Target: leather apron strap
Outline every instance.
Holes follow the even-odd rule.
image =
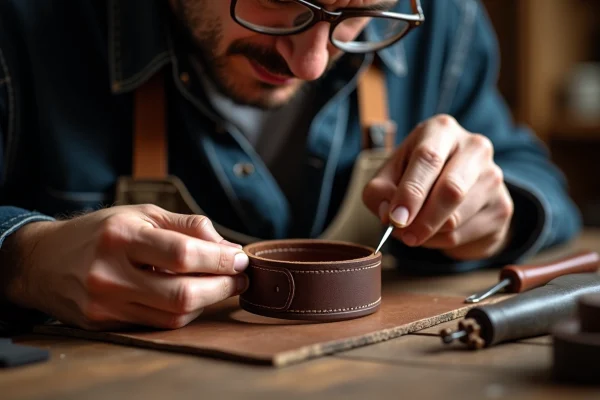
[[[166,126],[166,106],[164,88],[164,73],[160,70],[136,90],[135,97],[133,156],[132,177],[136,179],[165,179],[168,174],[168,160]]]
[[[377,58],[373,62],[360,78],[357,91],[358,95],[358,101],[362,135],[362,149],[377,148],[384,148],[390,151],[395,147],[396,125],[389,117],[388,112],[388,107],[387,88],[385,82],[384,71],[376,64]]]
[[[135,102],[133,152],[133,166],[132,177],[143,179],[164,179],[168,174],[168,159],[166,125],[166,105],[164,87],[164,72],[159,71],[135,91]],[[362,136],[362,149],[377,148],[393,149],[396,131],[395,123],[388,118],[388,101],[384,73],[377,65],[373,64],[362,75],[358,84],[358,97]]]

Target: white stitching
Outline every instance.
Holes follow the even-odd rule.
[[[31,213],[22,213],[6,221],[4,221],[0,227],[3,227],[9,224],[18,219],[30,214]]]
[[[381,302],[381,296],[379,299],[374,302],[364,305],[353,307],[344,308],[336,309],[314,310],[286,310],[286,312],[297,313],[324,313],[341,312],[358,310],[368,308],[376,305]]]
[[[330,249],[323,249],[303,247],[289,247],[285,248],[276,248],[256,251],[256,256],[261,256],[262,254],[266,254],[290,252],[304,252],[308,251],[313,252],[325,252],[330,253],[333,251]]]
[[[370,269],[377,268],[378,268],[380,264],[378,261],[378,263],[363,267],[359,268],[344,269],[338,270],[290,270],[291,273],[296,273],[303,274],[301,273],[312,274],[318,274],[337,273],[356,272]]]
[[[359,310],[369,308],[375,306],[381,302],[381,297],[374,302],[369,303],[369,304],[352,307],[333,309],[306,310],[283,310],[280,312],[291,313],[299,313],[303,314],[314,313],[326,314],[327,313],[342,312]],[[242,298],[240,300],[251,305],[261,308],[270,309],[275,309],[277,308],[267,306],[259,305]]]

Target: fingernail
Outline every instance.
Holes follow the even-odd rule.
[[[378,213],[381,220],[384,220],[386,215],[389,213],[389,202],[385,201],[384,201],[380,204]]]
[[[248,256],[244,253],[239,253],[235,255],[234,262],[234,269],[236,272],[240,272],[244,271],[247,267],[249,262]]]
[[[236,281],[236,288],[237,294],[241,294],[241,293],[245,292],[249,285],[249,281],[248,277],[244,274],[235,277]]]
[[[411,246],[415,246],[417,242],[417,238],[414,234],[406,232],[402,237],[402,239],[406,245]]]
[[[241,249],[243,246],[239,244],[233,243],[224,239],[221,241],[221,245],[222,244],[233,247]]]
[[[408,222],[409,214],[408,209],[404,207],[399,207],[394,210],[390,216],[390,217],[396,225],[401,226],[401,227],[406,226],[407,222]]]

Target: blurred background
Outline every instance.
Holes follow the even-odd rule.
[[[549,148],[553,159],[564,171],[569,181],[571,195],[583,213],[585,224],[589,226],[600,226],[600,0],[482,0],[494,25],[499,42],[501,54],[500,89],[508,102],[516,121],[528,124]]]

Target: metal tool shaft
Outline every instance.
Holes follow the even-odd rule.
[[[491,296],[492,295],[497,293],[503,289],[511,284],[511,279],[507,278],[501,281],[492,287],[481,292],[473,294],[465,299],[465,303],[477,303]]]
[[[379,252],[379,251],[383,245],[389,237],[392,232],[394,228],[395,227],[391,224],[390,224],[387,229],[382,238],[376,250],[375,249],[375,253]]]

